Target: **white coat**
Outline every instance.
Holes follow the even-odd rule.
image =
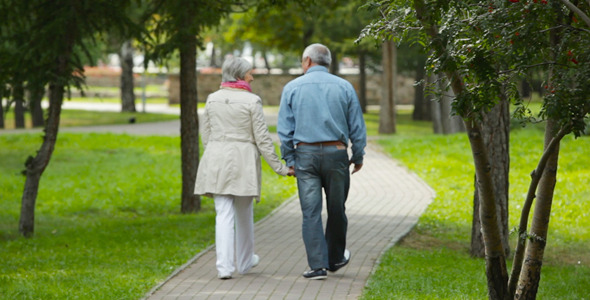
[[[205,149],[199,164],[194,192],[195,194],[211,196],[215,194],[241,196],[251,196],[260,201],[261,179],[261,163],[260,156],[261,154],[275,172],[281,175],[287,175],[288,169],[279,159],[277,155],[265,121],[260,97],[245,90],[221,87],[221,89],[209,95],[202,118],[201,140]]]

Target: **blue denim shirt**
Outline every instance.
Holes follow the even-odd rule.
[[[327,68],[322,66],[313,66],[303,75],[289,82],[283,89],[280,105],[277,130],[281,143],[282,158],[286,161],[287,166],[293,166],[295,161],[295,146],[300,142],[311,143],[329,141],[340,141],[347,145],[351,142],[352,157],[351,161],[356,164],[362,164],[366,142],[366,129],[362,112],[356,92],[352,85],[348,81],[329,73]]]

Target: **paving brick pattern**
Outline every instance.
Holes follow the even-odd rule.
[[[256,244],[255,249],[261,259],[260,264],[245,275],[235,274],[232,280],[220,280],[216,278],[215,257],[215,250],[212,246],[196,256],[148,294],[146,299],[282,299],[358,299],[361,293],[383,252],[409,232],[434,196],[434,191],[419,178],[379,151],[375,146],[370,144],[367,148],[363,169],[351,177],[351,187],[347,204],[347,213],[349,221],[348,246],[352,254],[350,263],[335,273],[329,273],[326,280],[307,280],[300,275],[307,269],[306,257],[301,234],[301,214],[297,198],[290,199],[268,216],[255,225]]]

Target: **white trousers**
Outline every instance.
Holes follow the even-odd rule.
[[[237,271],[241,274],[248,272],[252,267],[252,260],[254,253],[254,235],[253,212],[253,196],[246,197],[227,195],[214,195],[215,208],[216,212],[216,251],[217,257],[216,266],[220,275],[230,275],[235,271],[234,262],[234,255],[236,260]]]

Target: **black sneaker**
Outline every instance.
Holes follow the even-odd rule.
[[[322,280],[327,278],[327,273],[326,269],[322,268],[318,269],[305,271],[303,274],[303,277],[314,280]]]
[[[344,254],[344,259],[340,262],[330,266],[329,269],[329,271],[334,272],[347,265],[350,260],[351,254],[349,250],[347,249],[345,249]]]

